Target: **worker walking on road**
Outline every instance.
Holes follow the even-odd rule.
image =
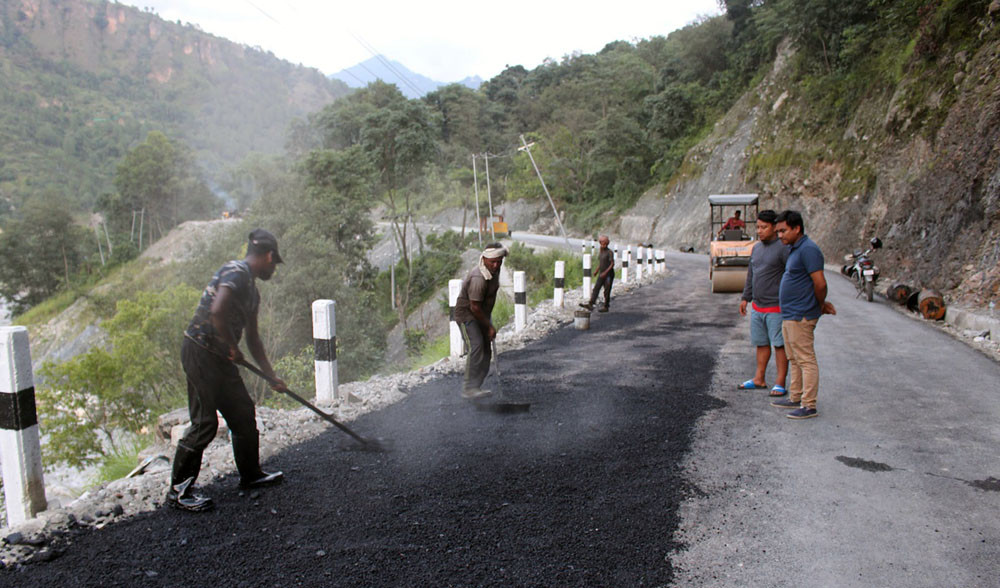
[[[488,395],[491,391],[482,389],[482,384],[488,374],[491,358],[490,347],[496,335],[496,330],[492,324],[491,317],[500,283],[500,271],[504,258],[509,252],[499,243],[491,243],[484,250],[477,266],[471,269],[464,279],[455,307],[455,320],[461,329],[465,343],[468,352],[462,394],[463,398],[474,399]]]
[[[182,347],[182,363],[187,382],[191,426],[178,444],[172,468],[171,483],[165,501],[171,507],[194,512],[207,510],[213,507],[212,498],[194,492],[193,486],[200,470],[203,451],[215,437],[218,427],[217,410],[221,413],[230,429],[234,456],[242,487],[259,487],[281,482],[284,474],[263,472],[259,463],[259,435],[256,425],[255,408],[235,364],[244,358],[237,346],[245,329],[248,349],[276,391],[285,390],[285,385],[275,374],[267,357],[259,334],[257,321],[260,298],[255,282],[256,278],[269,281],[281,261],[275,237],[267,230],[257,229],[250,233],[246,257],[242,260],[229,261],[218,270],[204,291],[194,316],[186,331]]]
[[[828,288],[824,273],[824,257],[818,246],[805,234],[802,216],[798,211],[786,210],[778,215],[776,221],[776,231],[780,240],[789,247],[789,254],[779,288],[779,301],[782,317],[782,333],[790,363],[789,372],[789,398],[770,403],[775,407],[795,409],[786,416],[793,419],[804,419],[819,416],[816,408],[819,382],[819,370],[814,347],[814,332],[821,314],[837,314],[834,306],[826,300]]]
[[[590,300],[586,303],[580,303],[580,306],[592,311],[597,299],[602,286],[604,290],[604,304],[599,310],[599,312],[607,312],[609,308],[615,268],[614,259],[614,255],[609,246],[609,238],[603,235],[599,237],[600,248],[598,255],[598,265],[594,273],[597,278],[593,287]]]
[[[756,370],[753,378],[738,385],[738,389],[766,389],[765,376],[767,365],[771,356],[771,348],[774,347],[776,370],[776,382],[770,393],[772,397],[784,396],[787,392],[785,387],[788,365],[782,333],[782,320],[779,302],[779,288],[790,250],[777,237],[775,227],[777,215],[774,210],[764,210],[758,214],[756,222],[758,241],[752,250],[739,310],[741,316],[747,316],[749,303],[751,345],[756,346]]]

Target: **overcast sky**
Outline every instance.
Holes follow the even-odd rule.
[[[671,33],[703,15],[719,14],[717,0],[623,0],[599,2],[555,0],[501,0],[493,2],[390,0],[163,0],[124,0],[126,4],[151,8],[165,20],[198,24],[204,31],[241,43],[271,51],[279,58],[316,68],[329,75],[372,57],[372,50],[400,62],[410,69],[438,81],[451,82],[476,74],[486,80],[500,73],[506,65],[522,65],[531,70],[548,57],[557,59],[576,50],[593,54],[615,39],[628,41]]]

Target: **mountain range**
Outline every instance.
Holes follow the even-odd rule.
[[[358,88],[366,86],[371,82],[380,79],[387,83],[395,84],[406,97],[411,99],[418,98],[443,86],[455,83],[465,86],[474,90],[479,88],[483,81],[479,76],[471,76],[456,82],[444,82],[436,81],[418,73],[414,72],[399,62],[388,58],[382,55],[378,55],[365,61],[330,75],[329,77],[343,82],[351,88]]]

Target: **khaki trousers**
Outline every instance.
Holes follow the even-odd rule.
[[[463,384],[463,390],[467,392],[481,389],[482,384],[488,375],[491,358],[490,344],[481,326],[475,319],[464,323],[459,323],[463,336],[467,352],[466,368]]]
[[[789,362],[789,367],[788,371],[789,379],[788,391],[792,402],[800,402],[803,407],[815,409],[818,394],[819,374],[818,364],[814,348],[814,332],[819,319],[803,319],[798,321],[783,320],[782,325],[782,333]]]

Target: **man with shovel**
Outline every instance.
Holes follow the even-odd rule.
[[[166,503],[173,508],[195,512],[209,510],[213,505],[211,498],[194,492],[193,486],[200,469],[202,453],[215,436],[218,428],[217,410],[221,413],[230,429],[235,462],[240,475],[240,486],[245,488],[265,486],[281,482],[284,474],[263,472],[259,463],[259,441],[254,404],[246,389],[235,364],[244,358],[237,346],[245,329],[248,348],[275,390],[285,391],[285,384],[274,374],[258,332],[257,319],[260,297],[255,284],[255,279],[270,280],[281,260],[275,236],[264,229],[256,229],[249,234],[246,258],[229,261],[218,270],[204,291],[194,316],[186,331],[182,347],[182,363],[187,379],[191,426],[178,444],[172,468],[171,484],[166,496]]]
[[[484,390],[480,387],[488,374],[491,358],[491,344],[497,333],[491,322],[491,314],[494,307],[500,284],[499,272],[508,250],[499,243],[490,243],[484,250],[477,266],[471,269],[464,279],[454,310],[455,320],[461,329],[468,353],[462,392],[462,396],[467,399],[479,398],[490,394],[490,390]]]
[[[604,290],[604,304],[599,310],[599,312],[608,312],[610,303],[611,294],[614,278],[614,255],[609,248],[609,238],[603,235],[599,237],[600,249],[598,255],[598,266],[594,273],[597,278],[592,290],[591,296],[589,302],[579,304],[588,310],[592,310],[598,298],[602,286]]]

